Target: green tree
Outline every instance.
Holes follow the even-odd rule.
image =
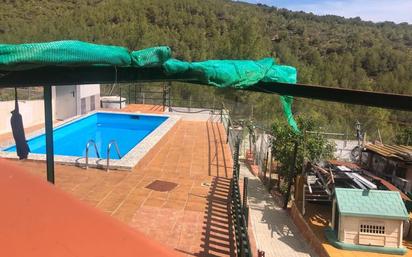
[[[401,131],[397,133],[395,142],[398,144],[403,145],[408,145],[412,146],[412,128],[410,127],[406,127],[399,130]]]
[[[315,133],[322,131],[315,119],[308,117],[298,116],[297,121],[302,133],[296,133],[282,120],[275,121],[272,127],[273,140],[272,141],[272,155],[278,162],[278,167],[277,171],[279,175],[284,177],[286,181],[295,174],[290,174],[290,170],[301,171],[304,160],[315,162],[325,159],[333,158],[333,154],[335,147],[335,145],[327,140],[321,133]],[[295,143],[298,145],[296,167],[292,167],[292,161]]]

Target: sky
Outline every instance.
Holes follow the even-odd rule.
[[[242,0],[251,3],[259,3],[280,8],[284,8],[295,11],[300,11],[311,12],[320,15],[332,14],[349,18],[359,16],[362,20],[378,22],[387,21],[392,21],[396,23],[407,22],[412,25],[412,0]]]

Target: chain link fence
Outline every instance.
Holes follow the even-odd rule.
[[[36,100],[43,99],[43,87],[25,87],[23,88],[17,88],[17,96],[19,100]],[[3,88],[1,89],[0,90],[0,101],[10,101],[15,100],[15,89],[13,88]]]

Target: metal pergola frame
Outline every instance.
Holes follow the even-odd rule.
[[[170,82],[175,81],[206,85],[205,83],[199,80],[199,74],[195,72],[189,72],[173,75],[168,75],[163,72],[162,68],[144,68],[122,67],[100,66],[79,66],[75,67],[52,66],[20,71],[0,71],[0,88],[15,87],[44,86],[45,127],[46,139],[47,180],[54,184],[53,126],[52,107],[51,86],[82,84],[98,84],[121,83],[146,82]],[[412,95],[405,95],[337,88],[313,85],[278,83],[266,83],[260,82],[243,90],[265,93],[285,95],[336,102],[393,109],[408,111],[412,111]]]

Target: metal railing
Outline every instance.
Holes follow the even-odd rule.
[[[240,173],[240,165],[239,161],[240,155],[241,141],[243,137],[243,132],[242,121],[233,121],[227,109],[222,109],[221,114],[221,121],[227,133],[227,143],[229,146],[233,156],[233,176],[230,183],[230,208],[235,238],[237,257],[252,257],[252,252],[251,250],[248,232],[248,220],[249,210],[247,202],[247,194],[248,178],[244,177],[243,190],[243,195],[241,192],[239,183]]]
[[[240,140],[239,136],[236,141],[234,146],[233,159],[233,177],[231,181],[230,187],[231,191],[231,215],[233,223],[236,244],[237,256],[240,257],[252,257],[252,255],[249,238],[248,231],[248,216],[249,210],[247,202],[247,194],[248,178],[246,177],[244,178],[243,191],[243,202],[242,199],[239,183],[240,167],[239,160]]]
[[[86,155],[85,168],[88,169],[89,159],[89,149],[90,145],[93,145],[95,149],[97,157],[100,158],[100,155],[96,144],[94,140],[89,140],[86,145]]]
[[[162,86],[154,87],[150,89],[146,89],[142,86],[134,85],[122,86],[120,85],[115,88],[116,90],[108,93],[108,95],[119,95],[119,104],[120,108],[124,107],[124,102],[122,102],[122,97],[127,99],[127,104],[145,104],[162,106],[163,111],[189,113],[194,113],[209,112],[214,114],[222,109],[222,105],[220,103],[215,97],[208,99],[198,95],[193,95],[191,94],[185,97],[180,97],[174,98],[172,95],[170,82]],[[106,95],[103,92],[102,95]]]
[[[247,134],[248,142],[247,140],[248,147],[247,147],[249,155],[252,159],[253,163],[258,166],[259,178],[260,176],[265,184],[269,180],[269,187],[271,183],[271,175],[273,161],[271,147],[272,135],[270,130],[259,126],[251,122],[246,126],[247,128]],[[269,169],[269,174],[267,173]],[[269,177],[268,179],[267,174]]]
[[[121,158],[120,150],[119,149],[116,141],[115,140],[111,140],[108,145],[107,150],[107,160],[106,171],[109,171],[110,159],[110,151],[113,144],[114,146],[119,158]]]

